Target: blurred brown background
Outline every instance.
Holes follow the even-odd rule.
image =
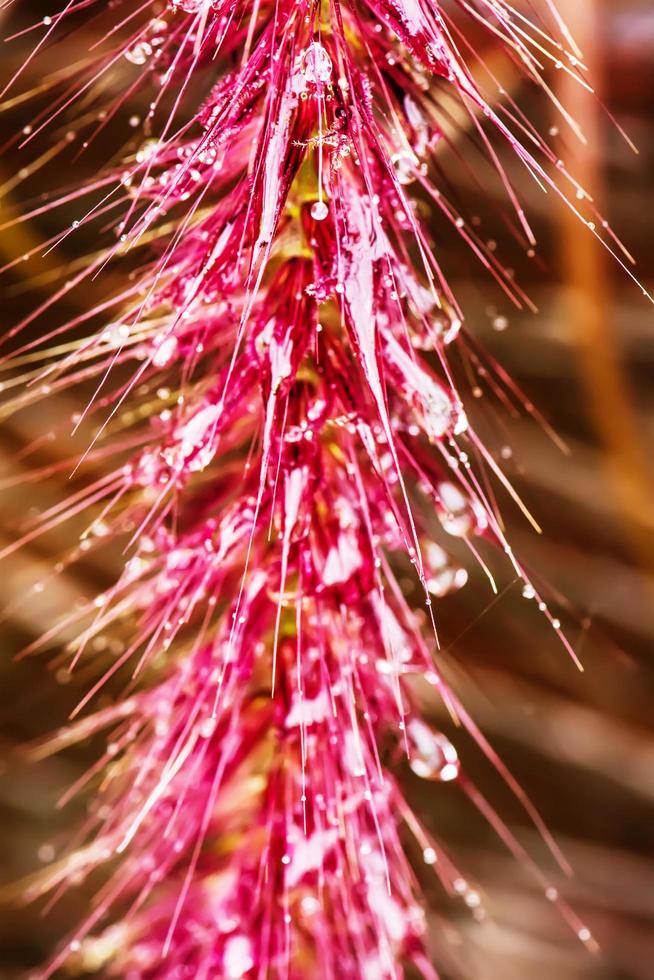
[[[550,599],[587,668],[577,673],[544,620],[514,585],[492,607],[485,579],[473,568],[470,586],[438,607],[446,655],[464,701],[545,817],[577,872],[573,881],[561,882],[523,814],[474,747],[457,739],[465,765],[591,928],[602,951],[593,957],[571,935],[525,874],[455,788],[406,783],[416,806],[483,890],[491,918],[479,926],[456,908],[450,909],[452,930],[436,938],[445,977],[490,980],[646,980],[654,979],[654,730],[652,723],[654,604],[654,509],[652,502],[654,392],[649,381],[654,352],[651,307],[640,291],[551,195],[543,196],[503,154],[539,236],[538,258],[530,260],[510,242],[503,220],[505,202],[499,181],[489,179],[482,194],[445,152],[441,164],[450,195],[502,256],[540,309],[538,316],[514,312],[450,231],[435,229],[445,268],[468,316],[469,329],[509,372],[572,450],[565,457],[533,421],[470,409],[546,533],[540,538],[506,505],[511,542],[537,577],[551,584]],[[3,563],[0,745],[3,750],[0,802],[2,880],[12,883],[52,857],[83,810],[83,801],[58,811],[55,801],[94,755],[90,744],[29,767],[17,747],[62,723],[84,685],[83,673],[68,683],[47,654],[15,663],[13,656],[85,594],[109,582],[120,556],[100,552],[54,580],[47,577],[57,555],[80,525],[35,541]],[[654,272],[652,241],[654,130],[652,123],[654,9],[648,0],[558,0],[585,54],[598,94],[641,151],[635,156],[600,107],[553,71],[547,77],[589,135],[589,149],[571,139],[540,92],[525,84],[502,54],[489,47],[485,54],[505,86],[542,131],[560,127],[559,150],[638,261],[637,276],[651,291]],[[81,391],[5,419],[0,430],[0,534],[9,542],[24,519],[56,503],[69,488],[65,476],[23,485],[21,477],[30,467],[73,456],[88,443],[88,433],[46,439],[28,459],[20,457],[22,447],[60,427],[84,404]],[[50,146],[48,131],[35,146],[19,152],[14,136],[46,102],[38,95],[33,103],[9,103],[0,116],[0,225],[38,202],[42,191],[87,179],[132,138],[129,116],[145,107],[130,103],[81,157],[78,139],[57,161],[22,181],[18,172]],[[0,978],[17,977],[44,958],[90,897],[83,889],[64,898],[46,918],[39,908],[8,903],[0,919]],[[39,251],[1,277],[3,330],[43,300],[68,267],[98,243],[82,232],[44,258]],[[0,265],[22,255],[71,221],[76,212],[62,210],[0,232]],[[45,50],[30,66],[15,93],[25,91],[84,51],[96,28],[88,27],[70,49]],[[112,274],[75,292],[55,312],[36,320],[26,336],[35,336],[115,288]],[[11,34],[57,8],[28,0],[0,12],[0,35]],[[29,38],[2,45],[1,74],[4,81],[28,50]],[[434,906],[446,910],[442,897],[429,887]]]

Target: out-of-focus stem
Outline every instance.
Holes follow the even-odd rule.
[[[562,208],[561,231],[561,260],[566,290],[567,322],[578,350],[579,369],[593,422],[606,450],[604,463],[626,538],[639,563],[650,569],[654,563],[654,527],[651,515],[651,494],[644,456],[638,434],[637,421],[611,320],[611,294],[608,264],[610,260],[592,235],[569,209]],[[603,88],[601,54],[598,39],[600,28],[600,0],[559,0],[558,6],[580,48],[598,97],[594,99],[566,71],[557,72],[557,96],[583,128],[587,144],[576,142],[568,153],[571,170],[602,212],[603,183],[600,162],[602,152],[601,101]]]

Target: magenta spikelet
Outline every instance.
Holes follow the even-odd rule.
[[[91,911],[40,975],[47,978],[65,965],[125,978],[362,978],[435,977],[439,937],[429,947],[414,858],[430,865],[446,892],[483,918],[481,896],[412,813],[396,777],[406,761],[418,777],[458,785],[525,864],[583,942],[594,942],[462,770],[453,744],[419,717],[412,677],[425,680],[501,773],[564,868],[565,861],[532,805],[476,727],[441,672],[437,642],[438,599],[465,584],[468,573],[447,551],[448,536],[466,544],[497,587],[483,557],[494,546],[577,660],[555,617],[507,542],[490,486],[528,512],[466,417],[459,356],[483,363],[441,269],[431,228],[452,225],[516,305],[530,302],[436,181],[435,155],[464,119],[496,168],[516,213],[512,232],[527,252],[536,242],[500,161],[502,143],[540,184],[577,209],[576,184],[507,96],[491,106],[474,78],[478,65],[466,32],[493,32],[536,84],[547,60],[583,79],[580,57],[548,0],[541,1],[536,22],[501,0],[442,5],[434,0],[254,0],[175,0],[170,5],[117,3],[99,15],[100,43],[53,82],[47,107],[20,139],[50,138],[65,118],[74,139],[99,140],[109,119],[147,86],[152,95],[141,144],[86,187],[74,187],[23,217],[78,201],[79,218],[50,244],[86,225],[116,235],[33,314],[40,315],[127,254],[135,270],[105,302],[32,342],[13,341],[15,359],[46,342],[46,364],[8,406],[12,412],[75,385],[93,394],[75,424],[92,434],[78,471],[99,460],[105,469],[26,532],[25,540],[86,513],[89,529],[61,560],[64,569],[86,549],[119,540],[127,555],[121,576],[108,590],[61,619],[61,636],[77,632],[70,668],[98,661],[97,672],[70,725],[37,750],[44,754],[97,733],[107,733],[106,752],[90,774],[96,794],[80,839],[29,888],[33,898],[107,870]],[[72,0],[40,28],[49,43],[106,5]],[[94,652],[94,639],[113,632],[126,642],[109,667]],[[515,404],[516,392],[498,367],[486,366],[489,389]],[[410,607],[401,580],[410,562],[426,612]],[[97,710],[93,702],[127,671],[127,693]],[[119,76],[124,92],[107,96],[103,81]],[[587,201],[590,228],[603,227]]]

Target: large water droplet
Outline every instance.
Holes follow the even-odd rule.
[[[415,180],[415,164],[412,155],[408,152],[403,150],[396,153],[391,157],[391,162],[394,168],[398,182],[403,185],[407,185],[411,183]]]
[[[459,774],[459,760],[455,749],[446,737],[440,733],[434,731],[426,724],[418,719],[412,719],[407,726],[410,754],[410,767],[415,774],[424,779],[444,781],[450,781],[457,778]]]
[[[321,221],[325,219],[329,212],[328,206],[322,201],[315,201],[310,210],[311,215],[314,220]]]
[[[468,499],[457,486],[447,481],[442,481],[437,487],[439,498],[437,509],[437,513],[443,529],[449,534],[458,537],[462,537],[472,533],[481,533],[487,526],[487,518],[481,506],[475,501]]]
[[[442,597],[461,588],[466,584],[468,577],[466,570],[454,564],[446,551],[439,546],[429,541],[424,551],[424,557],[426,576],[426,585],[429,592],[438,597]]]
[[[316,84],[327,84],[330,82],[332,73],[332,61],[326,49],[318,42],[312,42],[305,51],[302,57],[302,73],[306,81]]]

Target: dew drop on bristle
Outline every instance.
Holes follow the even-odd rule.
[[[331,59],[326,49],[319,42],[313,41],[302,55],[301,68],[305,81],[315,84],[327,84],[330,82],[333,68]]]
[[[407,724],[406,729],[409,742],[409,764],[413,772],[421,778],[446,782],[456,779],[459,773],[459,760],[455,749],[445,736],[431,729],[426,723],[414,718]]]
[[[137,41],[131,48],[126,51],[124,55],[127,61],[137,66],[142,66],[148,61],[152,54],[152,46],[146,41]]]
[[[399,151],[391,156],[391,162],[393,166],[398,183],[402,185],[408,185],[414,182],[416,178],[415,175],[416,164],[411,154],[406,151]]]
[[[329,215],[329,207],[322,201],[317,201],[313,203],[310,211],[312,218],[317,221],[322,221]]]

